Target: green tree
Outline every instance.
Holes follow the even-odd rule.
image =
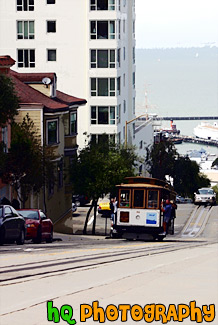
[[[0,126],[4,126],[8,121],[13,120],[14,116],[18,114],[17,110],[19,107],[19,100],[17,95],[16,94],[13,82],[12,82],[11,78],[3,74],[0,74]]]
[[[149,173],[153,176],[151,177],[157,178],[162,180],[166,180],[166,175],[172,176],[173,178],[173,172],[175,160],[178,155],[178,154],[173,143],[169,141],[162,141],[161,143],[155,144],[150,148],[152,149],[147,149],[147,154],[146,161],[148,168]]]
[[[174,168],[174,187],[176,192],[183,196],[193,197],[193,193],[197,191],[198,188],[202,187],[206,187],[210,185],[210,182],[208,178],[204,175],[200,173],[200,169],[198,164],[194,161],[190,160],[188,156],[183,157],[179,156],[178,157],[175,161]]]
[[[185,196],[189,196],[193,197],[193,194],[198,188],[211,185],[209,179],[204,175],[200,173],[200,169],[198,165],[195,161],[191,161],[188,156],[180,156],[176,150],[174,145],[171,141],[167,140],[153,145],[150,150],[147,150],[147,154],[146,161],[148,166],[148,170],[152,176],[152,177],[164,180],[166,180],[166,174],[172,177],[174,181],[174,187],[175,191],[181,195]]]
[[[12,129],[11,146],[7,155],[5,165],[4,163],[3,180],[10,183],[13,187],[22,203],[23,208],[25,207],[25,203],[32,191],[37,192],[45,185],[47,177],[51,177],[52,171],[53,170],[52,163],[53,154],[41,146],[39,139],[37,136],[33,121],[27,116],[23,119],[22,123],[12,123]]]
[[[125,177],[134,175],[134,168],[136,165],[137,157],[132,148],[126,149],[117,145],[108,143],[107,139],[103,137],[102,141],[98,144],[90,142],[85,148],[81,150],[78,157],[74,159],[70,168],[70,175],[74,193],[87,195],[93,201],[87,214],[84,226],[83,233],[86,234],[88,220],[93,207],[94,209],[94,219],[93,223],[92,234],[95,234],[96,217],[97,205],[98,199],[108,193],[114,193],[115,185],[121,183]]]

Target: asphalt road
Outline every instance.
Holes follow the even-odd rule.
[[[93,314],[84,322],[80,321],[83,305],[88,303],[90,313],[94,312],[91,302],[98,301],[100,306],[106,310],[107,306],[113,304],[117,309],[119,305],[129,304],[132,306],[136,304],[142,307],[150,304],[166,306],[166,312],[170,304],[179,305],[183,304],[190,306],[190,301],[195,301],[198,307],[214,305],[218,305],[218,237],[218,207],[213,207],[209,212],[196,209],[193,205],[180,205],[177,212],[175,236],[170,236],[162,242],[146,242],[138,241],[130,242],[120,239],[109,239],[105,235],[91,236],[75,235],[55,233],[55,241],[51,244],[43,243],[38,245],[27,242],[24,246],[8,245],[1,246],[0,265],[0,325],[12,324],[19,325],[41,325],[55,323],[47,320],[47,301],[52,301],[54,306],[60,310],[63,305],[69,305],[78,324],[87,323],[100,323],[93,320]],[[128,311],[126,324],[136,324],[134,319]],[[197,323],[187,317],[181,324],[188,325]],[[121,324],[121,312],[114,323]],[[69,323],[60,317],[59,325]],[[81,218],[81,225],[84,217],[82,212],[76,218]],[[102,230],[101,222],[102,218],[98,224],[98,231]],[[112,323],[108,319],[104,319],[106,324]],[[215,318],[212,324],[217,324],[218,320]],[[162,320],[151,323],[162,324]],[[168,323],[174,323],[172,316],[171,319]],[[138,323],[146,323],[144,319]],[[203,318],[201,324],[206,324]],[[203,223],[206,217],[208,222]],[[200,217],[201,213],[205,217]]]

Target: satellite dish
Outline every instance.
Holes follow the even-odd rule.
[[[46,77],[42,79],[42,83],[46,85],[50,84],[51,83],[51,79],[47,77]]]

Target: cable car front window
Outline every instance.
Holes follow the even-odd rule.
[[[158,191],[156,190],[148,190],[148,198],[147,207],[150,208],[157,209],[158,207]]]
[[[134,208],[144,208],[144,190],[134,190]]]
[[[120,207],[130,207],[130,190],[120,190],[120,198],[119,203],[120,201]]]

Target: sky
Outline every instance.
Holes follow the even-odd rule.
[[[207,45],[214,45],[218,46],[218,0],[135,0],[136,10],[136,48],[160,48],[183,47],[201,47]]]

